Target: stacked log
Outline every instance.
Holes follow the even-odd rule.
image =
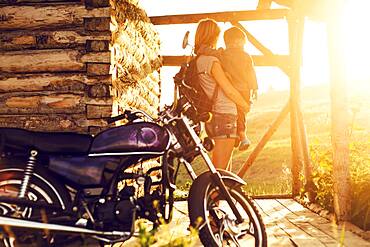
[[[107,124],[101,119],[111,115],[113,101],[110,92],[112,81],[109,73],[110,61],[109,45],[111,40],[111,34],[109,30],[110,16],[109,2],[93,0],[83,2],[79,1],[39,0],[1,0],[0,6],[0,127],[18,127],[38,130],[57,131],[97,132]]]
[[[0,127],[19,127],[37,130],[58,131],[74,131],[88,133],[97,133],[107,126],[103,119],[112,115],[112,105],[116,114],[119,109],[134,108],[145,110],[154,116],[157,112],[159,103],[159,69],[161,64],[159,57],[159,38],[144,10],[139,7],[137,1],[127,0],[84,0],[0,0]]]
[[[134,0],[111,0],[112,13],[111,18],[112,44],[111,50],[112,54],[111,58],[112,70],[113,95],[117,112],[121,111],[128,107],[131,108],[141,109],[154,116],[158,113],[160,89],[159,80],[159,70],[161,65],[161,61],[159,56],[160,42],[158,33],[155,30],[144,10],[138,5],[138,1]]]

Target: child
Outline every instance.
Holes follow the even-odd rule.
[[[203,46],[201,53],[205,55],[209,55],[218,57],[226,74],[235,88],[239,91],[247,102],[250,102],[251,98],[256,100],[258,86],[251,56],[244,51],[244,46],[246,42],[246,37],[244,32],[239,27],[232,27],[224,32],[224,41],[226,46],[226,50],[214,50]],[[238,112],[237,129],[240,141],[239,150],[247,150],[251,143],[246,134],[246,114],[238,107]],[[251,90],[252,92],[252,98],[251,95]]]

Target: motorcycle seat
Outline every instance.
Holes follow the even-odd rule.
[[[2,147],[8,147],[16,149],[21,150],[29,151],[31,149],[35,149],[40,152],[49,153],[81,154],[85,154],[88,153],[93,137],[87,134],[81,134],[69,132],[39,132],[33,131],[17,128],[0,128],[0,151]]]

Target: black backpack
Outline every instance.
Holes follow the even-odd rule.
[[[186,93],[188,99],[197,110],[198,114],[204,114],[202,113],[212,112],[212,108],[217,96],[218,92],[218,87],[217,83],[211,98],[208,97],[204,90],[201,86],[200,81],[200,75],[207,73],[205,72],[199,72],[197,68],[197,64],[198,56],[191,60],[186,64],[186,68],[184,77],[183,81],[189,88],[184,90],[188,91]]]

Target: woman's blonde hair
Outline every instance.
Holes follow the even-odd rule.
[[[215,46],[221,30],[220,29],[217,23],[212,19],[202,19],[198,24],[198,25],[195,36],[195,51],[196,55],[201,45],[203,45],[211,47]]]

